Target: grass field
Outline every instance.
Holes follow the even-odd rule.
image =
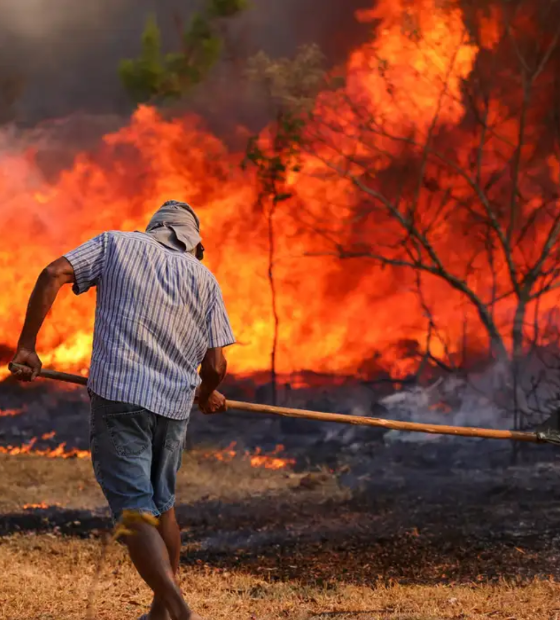
[[[344,536],[327,556],[319,551],[330,544],[328,532],[311,546],[318,554],[308,551],[304,569],[297,571],[298,555],[288,555],[279,537],[275,549],[265,549],[266,543],[251,551],[252,562],[243,562],[228,537],[214,545],[212,554],[205,550],[227,521],[236,520],[238,540],[267,533],[277,512],[284,514],[285,530],[308,526],[311,532],[323,529],[323,520],[339,520],[332,512],[333,505],[343,522],[342,508],[353,501],[347,489],[340,486],[334,476],[324,473],[310,475],[250,468],[246,462],[220,463],[191,454],[186,459],[180,475],[178,497],[186,521],[181,583],[191,605],[208,620],[234,618],[253,620],[280,618],[308,619],[315,618],[414,620],[481,618],[520,620],[560,619],[560,589],[553,579],[486,579],[426,581],[372,578],[358,544],[345,554],[345,562],[354,562],[354,576],[337,564],[336,553],[346,552]],[[74,535],[63,534],[63,528],[45,526],[43,530],[23,529],[0,538],[0,620],[74,620],[86,618],[89,598],[95,590],[91,619],[130,620],[142,615],[149,603],[150,593],[135,574],[120,544],[110,545],[102,570],[96,573],[102,547],[101,536],[83,527]],[[91,463],[87,460],[66,460],[29,457],[0,457],[0,511],[4,517],[16,518],[32,511],[22,506],[43,503],[56,507],[43,511],[70,515],[69,509],[99,510],[104,502],[91,473]],[[280,562],[290,562],[291,576],[274,571],[274,557]],[[268,512],[266,519],[255,513],[252,532],[253,511],[260,499]],[[212,507],[200,516],[188,516],[203,505]],[[448,568],[429,565],[430,574],[444,573]],[[260,556],[269,560],[260,564]]]

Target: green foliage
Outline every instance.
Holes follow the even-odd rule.
[[[246,8],[246,0],[207,0],[204,10],[194,15],[182,34],[181,43],[181,51],[164,54],[161,48],[161,33],[153,17],[148,19],[142,38],[142,48],[139,58],[122,60],[119,67],[120,79],[133,100],[137,102],[177,99],[188,93],[191,88],[202,81],[220,56],[224,44],[216,26],[221,19],[233,17]]]
[[[232,17],[241,11],[246,9],[248,5],[247,0],[214,0],[208,3],[207,12],[210,19]]]
[[[147,23],[142,38],[142,54],[137,60],[122,60],[119,69],[120,77],[131,96],[136,100],[141,100],[148,97],[151,92],[159,92],[165,76],[161,58],[161,49],[160,32],[154,20],[150,18]]]

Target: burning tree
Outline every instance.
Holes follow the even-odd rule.
[[[560,209],[558,187],[560,172],[559,82],[558,77],[560,22],[556,3],[499,2],[465,15],[453,2],[404,10],[393,26],[403,47],[395,59],[377,52],[392,50],[384,38],[395,35],[388,27],[371,45],[370,54],[356,53],[345,88],[320,97],[306,129],[306,150],[323,165],[310,164],[307,172],[345,193],[346,205],[322,203],[320,211],[307,209],[308,221],[327,244],[318,253],[331,253],[343,259],[367,259],[379,265],[411,271],[432,327],[437,323],[437,301],[431,293],[434,279],[444,282],[451,294],[458,294],[476,314],[488,337],[493,357],[518,364],[527,341],[547,337],[539,332],[538,315],[556,303],[550,293],[560,287]],[[437,344],[438,354],[453,358],[453,345],[441,337]],[[375,20],[375,10],[362,13],[363,20]],[[452,27],[437,28],[445,19]]]
[[[352,275],[360,273],[361,284],[370,273],[372,286],[392,278],[393,290],[417,290],[424,327],[412,315],[410,334],[419,334],[416,353],[447,367],[459,367],[463,351],[487,350],[506,368],[516,368],[529,343],[544,343],[549,336],[540,320],[555,304],[559,278],[560,215],[557,188],[560,177],[558,99],[558,9],[553,1],[533,5],[526,0],[462,3],[456,1],[427,0],[411,3],[378,0],[374,8],[357,14],[362,21],[371,23],[375,33],[370,42],[353,50],[344,66],[344,85],[317,70],[311,94],[301,88],[305,81],[297,66],[260,57],[256,65],[271,104],[272,123],[260,137],[251,139],[245,160],[256,166],[257,204],[267,220],[269,243],[269,271],[275,327],[272,357],[273,377],[280,310],[276,313],[274,298],[287,296],[276,288],[276,247],[288,247],[285,230],[297,228],[288,219],[297,220],[298,252],[331,257],[323,262],[331,267],[337,259],[353,260]],[[184,94],[184,90],[166,87],[179,83],[162,63],[157,64],[158,94]],[[338,291],[348,292],[336,272]],[[417,315],[416,308],[405,308],[404,314]],[[331,274],[323,268],[323,281]],[[360,290],[361,301],[369,298]]]
[[[271,379],[273,404],[277,403],[277,383],[276,362],[279,332],[279,316],[277,306],[277,286],[275,278],[276,244],[275,214],[279,204],[290,200],[293,196],[289,186],[289,177],[300,170],[301,147],[305,118],[311,111],[315,98],[325,83],[322,66],[324,59],[317,46],[303,46],[293,60],[285,58],[274,60],[262,52],[250,59],[247,72],[250,79],[262,87],[265,100],[268,104],[270,117],[275,120],[263,135],[251,136],[248,141],[245,158],[242,163],[242,168],[254,167],[256,171],[257,194],[256,207],[266,218],[268,235],[268,277],[271,295],[271,305],[274,325],[271,350]]]
[[[489,354],[508,370],[507,379],[516,414],[530,412],[519,382],[519,366],[529,344],[546,344],[553,331],[539,329],[545,313],[554,307],[557,298],[552,293],[560,287],[560,209],[558,185],[560,179],[559,64],[560,13],[555,2],[534,4],[522,0],[479,4],[467,10],[454,3],[421,2],[401,9],[390,22],[386,2],[360,16],[366,22],[383,17],[383,29],[369,47],[358,50],[348,63],[345,87],[323,88],[310,114],[297,108],[297,84],[282,94],[282,112],[270,131],[272,136],[283,136],[282,149],[272,148],[268,158],[259,153],[257,159],[283,174],[295,157],[299,174],[286,183],[283,196],[299,195],[300,218],[322,239],[313,254],[365,261],[400,271],[406,286],[415,286],[427,323],[426,356],[446,367],[458,367],[474,314],[487,335]],[[437,313],[442,294],[462,304],[465,319],[458,317],[463,339],[454,325],[441,326]]]

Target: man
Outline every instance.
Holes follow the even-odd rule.
[[[235,343],[219,286],[213,275],[201,264],[202,252],[199,218],[187,203],[169,201],[156,212],[144,233],[105,232],[53,262],[40,275],[30,299],[22,332],[13,362],[28,367],[15,373],[20,380],[34,380],[40,372],[41,362],[35,350],[37,335],[61,287],[72,282],[75,294],[82,294],[94,285],[98,289],[93,347],[88,387],[91,399],[91,452],[95,474],[108,502],[115,520],[119,520],[125,510],[159,517],[157,528],[141,518],[132,524],[133,534],[124,537],[130,556],[139,573],[155,594],[147,620],[196,620],[199,616],[190,611],[175,580],[179,562],[181,539],[174,511],[175,487],[190,410],[197,390],[199,408],[206,414],[225,410],[225,399],[216,389],[224,378],[227,366],[222,348]]]

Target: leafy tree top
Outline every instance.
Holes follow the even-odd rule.
[[[218,28],[222,20],[233,17],[246,8],[248,0],[207,0],[203,10],[194,14],[181,34],[181,51],[166,53],[162,52],[160,30],[154,18],[148,18],[142,38],[142,49],[138,58],[122,60],[118,69],[121,80],[129,94],[135,102],[160,102],[179,98],[186,94],[196,85],[201,82],[219,58],[223,47],[223,40]]]

